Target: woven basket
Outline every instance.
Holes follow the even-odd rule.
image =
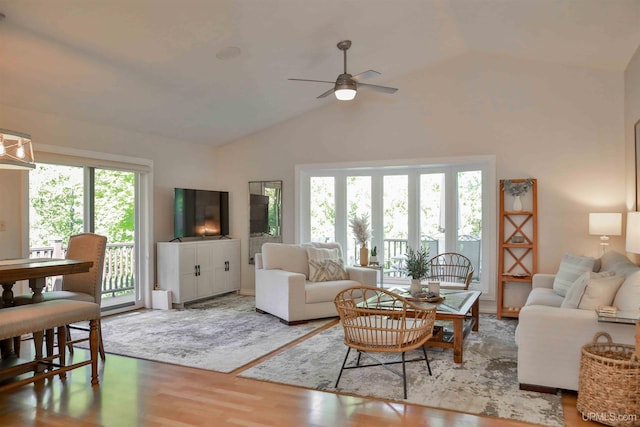
[[[603,332],[596,334],[592,342],[582,347],[577,405],[578,411],[582,413],[584,419],[596,421],[606,425],[627,427],[640,426],[640,357],[636,354],[634,346],[630,345],[613,343],[610,335]],[[606,338],[606,342],[597,342],[602,337]]]

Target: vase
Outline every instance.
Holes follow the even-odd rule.
[[[368,255],[369,252],[367,247],[366,246],[362,246],[360,249],[360,265],[362,266],[366,266],[369,264]]]
[[[416,295],[422,291],[421,283],[421,279],[411,279],[410,290],[410,294],[412,295]]]
[[[514,196],[513,207],[513,211],[522,211],[523,208],[521,199],[519,195],[515,195],[517,196]]]
[[[369,257],[369,265],[378,265],[378,261],[377,256],[373,256],[373,255]]]

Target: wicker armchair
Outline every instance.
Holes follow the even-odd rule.
[[[383,366],[403,378],[404,399],[407,399],[406,371],[405,362],[426,361],[429,375],[432,374],[424,344],[432,337],[436,311],[435,307],[428,308],[420,307],[389,291],[374,287],[358,286],[346,289],[337,294],[334,300],[344,331],[344,342],[349,347],[334,387],[338,387],[343,370],[371,366]],[[401,361],[383,362],[372,356],[371,353],[401,353]],[[406,351],[421,348],[425,358],[405,360]],[[346,366],[351,349],[358,350],[356,365]],[[360,360],[363,353],[378,363],[361,365]],[[402,362],[402,374],[386,366]]]
[[[429,268],[427,276],[427,280],[434,281],[436,280],[441,282],[440,288],[446,289],[467,290],[471,282],[474,272],[474,268],[469,258],[461,254],[453,252],[447,252],[435,256],[428,261]]]

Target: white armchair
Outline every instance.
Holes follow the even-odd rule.
[[[338,316],[333,300],[340,291],[356,285],[377,286],[377,270],[347,266],[345,275],[336,280],[310,281],[309,252],[313,255],[324,250],[337,250],[338,257],[342,260],[342,252],[339,243],[308,243],[300,245],[273,243],[267,243],[262,246],[262,252],[255,255],[255,267],[256,311],[272,314],[288,325],[299,323],[303,323],[307,320]]]

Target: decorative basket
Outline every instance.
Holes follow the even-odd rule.
[[[577,410],[582,413],[584,419],[598,422],[606,425],[626,427],[640,426],[640,358],[634,346],[630,345],[613,343],[610,335],[603,332],[596,334],[592,342],[583,346],[581,352],[579,384],[577,403]],[[602,337],[606,338],[606,342],[597,342]]]

